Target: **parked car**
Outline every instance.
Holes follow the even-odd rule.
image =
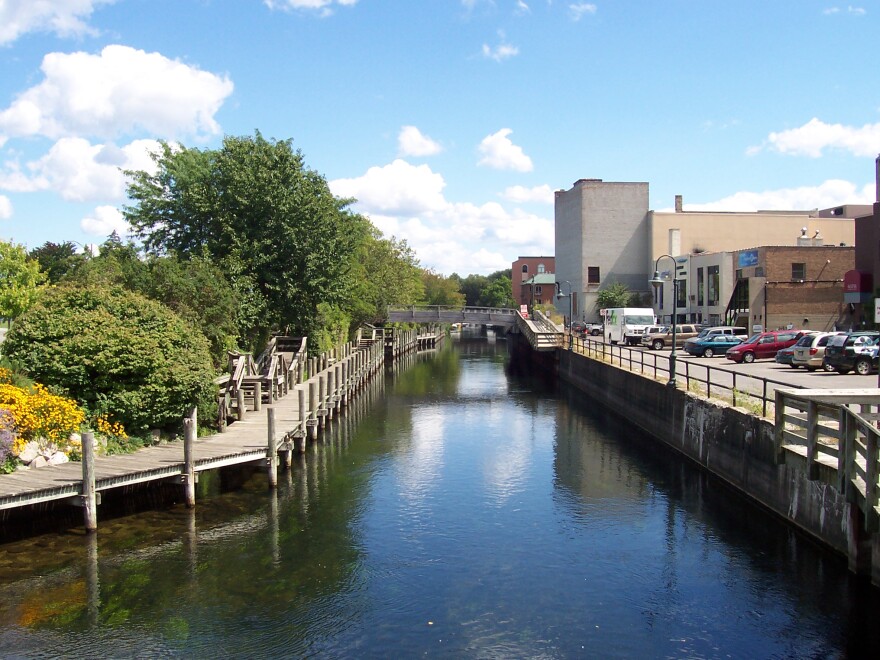
[[[600,323],[588,323],[584,333],[594,336],[599,336],[603,334],[604,329],[604,325]]]
[[[570,333],[575,335],[584,336],[587,326],[585,322],[578,321],[574,321],[569,325]]]
[[[866,375],[877,369],[877,346],[880,341],[880,332],[874,331],[864,331],[832,336],[828,341],[825,350],[824,362],[827,366],[826,369],[835,371],[840,374],[846,374],[853,370],[862,375]]]
[[[794,353],[791,364],[797,367],[802,367],[811,372],[821,368],[827,371],[834,371],[834,368],[824,363],[824,359],[826,346],[831,337],[845,333],[826,332],[822,332],[811,335],[806,335],[800,339],[794,346]]]
[[[655,350],[659,350],[672,345],[673,327],[669,325],[655,330],[654,327],[648,329],[645,335],[642,336],[640,341],[642,345]],[[677,324],[675,327],[675,340],[676,346],[683,346],[686,340],[698,336],[698,328],[693,324]]]
[[[755,359],[770,358],[775,358],[777,352],[782,349],[793,345],[803,336],[809,332],[801,330],[782,330],[756,333],[740,344],[728,350],[725,356],[736,363],[752,363]]]
[[[685,343],[684,348],[685,352],[698,357],[704,357],[711,358],[717,355],[724,355],[727,350],[742,343],[742,338],[731,334],[718,334],[713,336],[689,340]]]
[[[793,358],[795,347],[793,345],[788,347],[781,349],[776,353],[775,360],[778,364],[788,365],[793,368],[799,368],[793,364]]]
[[[696,337],[686,340],[685,345],[697,339],[704,339],[712,336],[719,335],[736,336],[744,340],[749,336],[747,328],[738,326],[707,326],[700,329]]]

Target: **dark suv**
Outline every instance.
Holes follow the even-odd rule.
[[[840,374],[845,374],[853,370],[862,375],[866,375],[877,369],[878,362],[877,353],[878,343],[880,343],[880,331],[864,331],[832,336],[828,341],[825,352],[824,363],[826,370],[833,370]]]

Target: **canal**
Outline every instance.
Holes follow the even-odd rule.
[[[75,530],[0,544],[0,657],[409,657],[794,658],[880,657],[877,591],[849,575],[844,563],[607,412],[596,408],[583,395],[511,372],[504,341],[466,335],[436,353],[414,357],[364,393],[318,446],[312,446],[270,494],[262,470],[228,471],[200,475],[198,508],[162,507],[102,521],[98,535],[88,538]]]

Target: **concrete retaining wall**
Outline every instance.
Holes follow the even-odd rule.
[[[659,440],[693,460],[749,497],[775,512],[834,550],[848,557],[853,570],[870,572],[870,565],[863,566],[865,551],[870,559],[870,540],[862,538],[859,510],[836,490],[836,471],[829,470],[814,481],[808,480],[803,459],[788,451],[782,464],[776,463],[773,426],[771,422],[723,404],[702,399],[682,390],[569,351],[558,350],[558,377],[580,390]]]

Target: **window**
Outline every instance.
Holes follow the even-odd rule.
[[[587,284],[598,285],[600,282],[600,267],[590,266],[587,273]]]
[[[545,266],[543,263],[539,263],[541,264],[538,264],[537,271],[540,275],[541,274],[545,272]]]
[[[699,268],[697,273],[698,277],[697,287],[698,305],[700,306],[704,305],[705,276],[705,268]]]
[[[522,273],[528,273],[529,271],[528,266],[527,264],[523,264],[522,269]]]
[[[707,267],[708,290],[707,299],[707,304],[710,306],[718,305],[720,293],[719,271],[720,266],[716,265]]]
[[[791,280],[802,280],[806,279],[806,267],[805,263],[792,263],[791,274]]]
[[[688,306],[687,303],[687,280],[677,280],[677,296],[676,307],[679,309],[684,309]]]
[[[754,276],[757,277],[763,277],[765,276],[764,272],[764,268],[760,266],[756,266],[755,269]]]
[[[536,287],[535,285],[535,294],[539,296],[542,294],[542,287],[541,285],[537,285]]]

